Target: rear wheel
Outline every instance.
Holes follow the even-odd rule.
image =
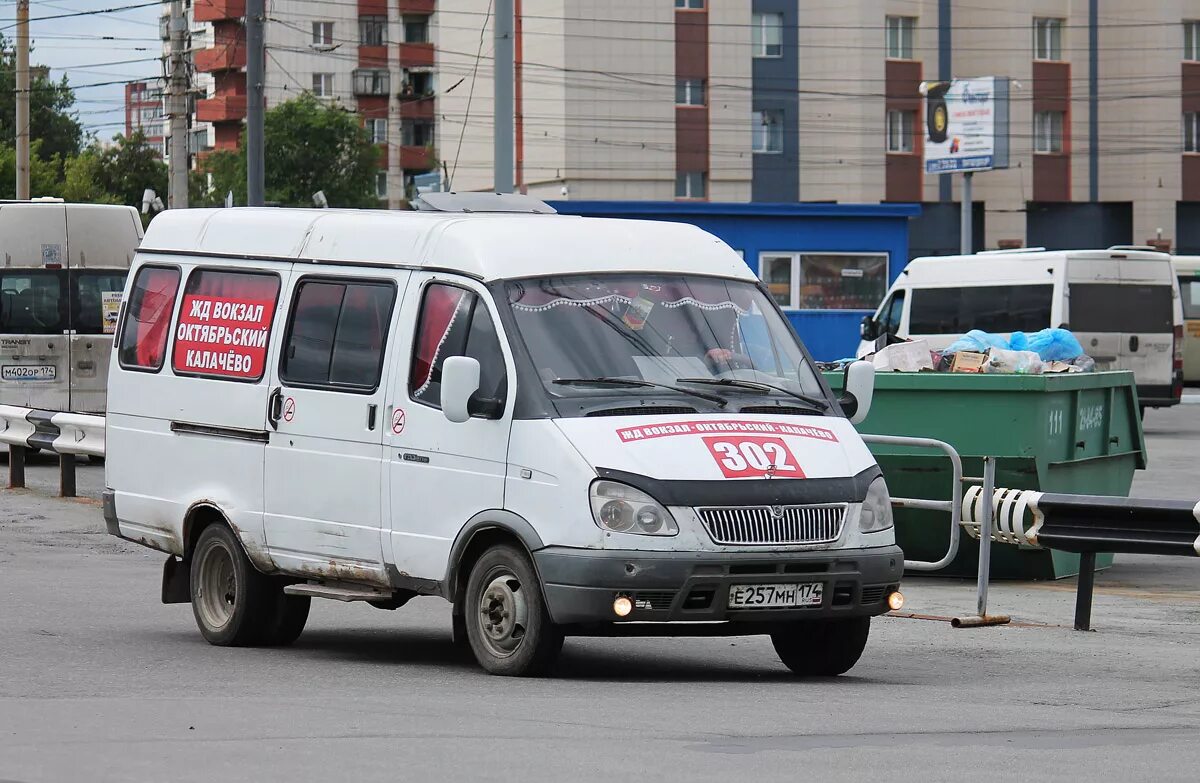
[[[283,592],[284,581],[259,573],[249,561],[233,531],[223,524],[212,524],[202,532],[191,557],[190,580],[193,613],[201,633],[212,645],[227,646],[279,645],[292,643],[300,634],[306,622],[310,603],[307,597],[286,596]]]
[[[463,617],[471,650],[482,667],[492,674],[511,676],[535,676],[544,672],[561,651],[563,636],[549,617],[536,575],[527,555],[514,546],[503,544],[487,550],[472,567],[464,596]]]
[[[791,623],[771,634],[772,643],[782,662],[795,674],[801,676],[837,676],[851,669],[858,661],[865,647],[869,633],[870,617],[833,620],[812,620]]]

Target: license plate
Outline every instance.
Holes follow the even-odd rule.
[[[0,379],[7,381],[13,380],[18,381],[52,381],[56,379],[56,367],[52,365],[3,365],[0,369]]]
[[[734,585],[730,587],[728,603],[728,609],[783,608],[818,606],[822,603],[823,593],[823,583],[814,582],[810,583],[776,584]]]

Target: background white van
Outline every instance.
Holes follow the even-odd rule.
[[[1182,310],[1184,319],[1183,360],[1184,381],[1188,384],[1200,383],[1200,256],[1174,256],[1172,260],[1180,290]]]
[[[1061,326],[1071,329],[1099,370],[1131,370],[1136,376],[1140,404],[1145,408],[1176,405],[1182,392],[1183,317],[1179,289],[1169,256],[1149,249],[1116,247],[1105,250],[1051,251],[1028,249],[983,252],[975,255],[916,258],[907,265],[874,315],[864,319],[859,357],[872,351],[876,340],[884,334],[926,340],[932,350],[943,350],[972,328],[1003,335]]]
[[[0,358],[0,404],[54,411],[104,413],[109,359],[127,272],[143,234],[141,219],[134,207],[64,203],[58,198],[25,202],[0,202]]]

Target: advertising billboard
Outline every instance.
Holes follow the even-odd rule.
[[[1008,78],[983,77],[942,82],[922,82],[921,89],[926,98],[926,137],[924,147],[925,172],[931,174],[988,170],[1008,167]]]

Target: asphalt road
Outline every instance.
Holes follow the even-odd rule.
[[[1199,757],[1200,560],[1125,557],[1098,578],[1094,633],[1072,632],[1073,583],[995,585],[991,606],[1017,621],[1006,627],[954,631],[944,620],[889,616],[875,621],[865,659],[848,675],[834,680],[797,680],[782,667],[766,639],[569,640],[553,677],[516,681],[485,675],[450,645],[448,604],[422,598],[395,612],[315,600],[307,632],[288,650],[219,649],[202,642],[188,608],[158,603],[161,556],[106,536],[96,501],[52,498],[57,465],[44,457],[30,467],[32,490],[0,493],[0,781],[481,780],[490,781],[773,780],[1195,780]],[[1147,414],[1151,468],[1136,479],[1135,494],[1183,497],[1200,495],[1194,456],[1200,440],[1200,404]],[[967,613],[974,606],[973,584],[913,578],[904,584],[911,612],[932,618]],[[102,467],[80,465],[80,487],[93,494],[102,484]]]

